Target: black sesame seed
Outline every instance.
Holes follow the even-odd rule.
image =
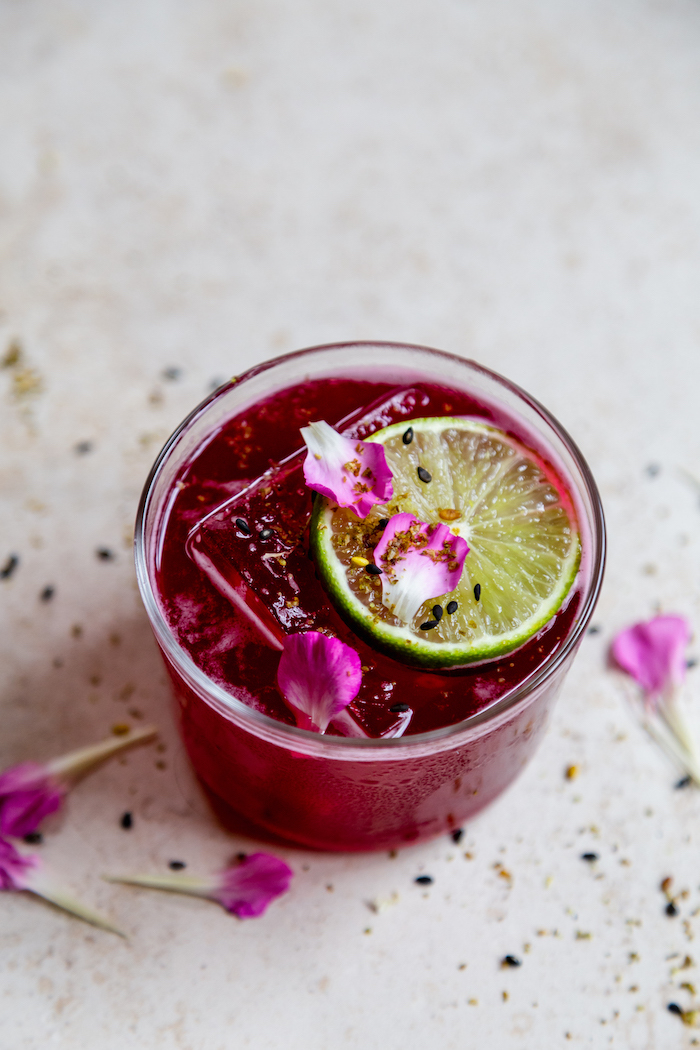
[[[447,613],[451,615],[457,610],[458,606],[458,601],[452,600],[447,604],[446,609]]]
[[[378,575],[382,573],[382,569],[378,566],[371,563],[364,567],[366,572],[372,575]]]
[[[432,607],[432,613],[437,622],[440,620],[443,614],[443,608],[438,603]]]
[[[512,955],[508,954],[503,959],[501,963],[501,967],[518,967],[522,965],[521,961],[516,957]]]
[[[666,906],[665,911],[666,915],[670,917],[674,917],[678,915],[678,909],[676,905],[673,901],[669,901],[669,902]]]
[[[667,1010],[673,1014],[680,1016],[682,1016],[683,1012],[680,1006],[676,1002],[672,1002],[667,1005]]]
[[[695,658],[691,658],[686,661],[686,667],[687,669],[691,669],[697,666],[698,662],[699,661]]]
[[[130,829],[133,825],[133,820],[132,813],[127,811],[122,816],[120,822],[121,827],[126,830]]]
[[[411,443],[413,439],[414,432],[412,427],[408,427],[406,431],[403,434],[402,439],[404,444],[407,445]]]
[[[421,875],[414,878],[415,883],[421,885],[429,885],[434,882],[433,877],[428,875]]]
[[[464,831],[461,827],[452,831],[451,836],[453,843],[457,844],[463,839]]]
[[[387,527],[389,523],[389,519],[387,518],[381,518],[378,523],[378,528],[382,529],[383,530]]]
[[[178,367],[168,367],[162,370],[162,374],[163,378],[171,381],[175,381],[181,378],[182,370]]]
[[[417,473],[420,480],[425,483],[430,483],[432,480],[432,476],[424,467],[420,466],[417,469]]]
[[[93,443],[87,440],[83,440],[75,444],[74,448],[74,452],[78,455],[85,455],[91,452],[93,448]]]
[[[179,860],[171,860],[169,863],[169,868],[172,870],[183,870],[186,866],[186,862]]]
[[[588,632],[586,632],[590,635],[594,635],[600,633],[601,628],[597,625],[592,625],[592,626],[588,628]]]
[[[114,555],[113,551],[107,548],[98,548],[96,551],[96,555],[99,560],[109,561],[114,559]]]
[[[235,519],[235,523],[238,529],[245,535],[250,535],[251,530],[245,520],[239,517]]]
[[[6,579],[10,578],[18,566],[19,564],[19,557],[15,554],[10,554],[4,565],[0,570],[0,579]]]
[[[692,782],[692,778],[688,775],[677,781],[674,786],[674,789],[678,790],[683,789],[689,786]]]
[[[274,530],[270,528],[264,528],[258,532],[259,538],[263,540],[270,538],[274,534]]]
[[[474,587],[473,590],[475,600],[477,603],[480,599],[481,591],[481,586],[478,582]]]
[[[41,591],[40,596],[40,600],[44,602],[48,602],[54,597],[55,591],[54,586],[48,585]]]
[[[405,703],[396,703],[389,708],[389,711],[393,713],[404,713],[411,710],[409,705]]]
[[[31,845],[35,845],[39,844],[43,842],[43,836],[41,832],[36,831],[27,833],[23,837],[23,841],[27,844]]]
[[[420,625],[420,630],[427,631],[433,629],[439,625],[437,620],[432,621],[427,621]]]
[[[599,855],[594,852],[586,852],[581,855],[581,859],[587,862],[591,863],[596,861],[599,859]]]

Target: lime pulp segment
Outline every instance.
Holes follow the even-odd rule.
[[[383,444],[393,476],[394,496],[388,503],[374,506],[364,521],[325,497],[317,497],[311,524],[311,544],[322,580],[336,608],[347,622],[371,643],[399,659],[425,666],[452,667],[498,658],[522,645],[552,619],[570,591],[580,563],[580,541],[572,503],[561,482],[538,456],[512,436],[486,424],[467,419],[439,417],[404,421],[382,429],[366,440]],[[373,552],[382,534],[380,521],[401,512],[409,512],[422,522],[446,524],[470,545],[462,576],[453,593],[428,596],[411,623],[402,623],[382,603],[382,581],[355,560],[373,562]],[[435,604],[443,609],[437,625],[425,632],[420,625],[432,619]]]

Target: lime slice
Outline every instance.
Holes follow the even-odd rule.
[[[471,419],[442,417],[402,421],[377,432],[366,440],[383,444],[394,479],[394,496],[388,503],[375,506],[365,520],[327,498],[317,496],[311,524],[311,545],[323,583],[335,607],[350,626],[370,643],[400,660],[432,667],[454,667],[497,658],[521,646],[551,620],[569,593],[580,563],[580,540],[571,498],[555,473],[537,454],[503,431]],[[446,524],[470,544],[462,576],[453,593],[428,597],[410,624],[401,622],[383,605],[381,578],[368,572],[364,562],[374,563],[373,551],[382,534],[381,520],[408,511],[422,522]],[[435,621],[434,606],[443,609],[436,626],[421,630],[421,625]]]

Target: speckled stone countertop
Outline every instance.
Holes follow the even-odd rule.
[[[114,723],[154,721],[162,741],[106,765],[79,785],[36,849],[80,896],[109,913],[130,934],[127,942],[73,920],[25,893],[0,895],[0,1050],[147,1048],[151,1050],[298,1050],[416,1048],[526,1050],[570,1046],[653,1050],[700,1045],[700,1032],[666,1009],[671,1001],[690,1011],[700,992],[700,797],[695,789],[673,790],[679,775],[635,722],[623,680],[605,664],[614,631],[659,609],[683,613],[700,630],[700,275],[700,10],[692,1],[408,0],[337,2],[132,0],[100,5],[83,0],[30,0],[0,5],[0,568],[19,560],[0,582],[2,657],[0,766],[57,753],[107,735]],[[257,921],[240,922],[208,902],[106,884],[101,872],[164,869],[173,857],[204,871],[254,843],[217,825],[177,743],[164,677],[135,585],[130,540],[138,495],[153,458],[173,427],[218,381],[278,352],[355,337],[429,344],[475,358],[523,385],[556,414],[579,442],[600,484],[610,526],[610,568],[597,612],[537,757],[509,793],[466,829],[459,845],[445,838],[398,853],[352,856],[280,851],[297,872],[291,891]],[[667,917],[660,881],[671,875],[679,915]],[[686,694],[700,711],[700,670],[689,671]],[[501,969],[506,953],[523,965]]]

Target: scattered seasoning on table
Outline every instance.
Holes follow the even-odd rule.
[[[402,439],[404,446],[409,444],[413,441],[414,432],[412,427],[408,427],[406,431],[403,434]]]
[[[417,473],[420,480],[424,483],[430,483],[432,480],[432,475],[424,467],[420,466],[417,469]]]
[[[382,573],[382,569],[378,566],[371,563],[365,566],[365,570],[368,574],[373,575],[379,575]]]
[[[594,635],[600,633],[601,627],[597,625],[593,625],[588,628],[587,634]]]
[[[245,535],[250,535],[251,530],[245,520],[239,517],[235,519],[235,523],[238,529]]]
[[[419,885],[429,885],[433,884],[434,880],[432,876],[428,875],[420,875],[414,878],[414,882]]]
[[[458,602],[455,600],[451,600],[446,607],[447,613],[451,615],[456,611],[458,607]]]
[[[123,829],[127,830],[132,828],[133,824],[133,818],[131,812],[127,811],[122,816],[120,821],[120,825]]]
[[[511,954],[507,954],[501,961],[500,966],[502,969],[509,968],[514,968],[518,967],[522,965],[521,960]]]
[[[440,620],[443,614],[443,608],[438,603],[432,607],[432,614],[437,622]]]
[[[270,538],[275,532],[270,528],[266,527],[259,531],[258,535],[260,539],[264,540]]]
[[[409,705],[405,703],[400,702],[393,705],[388,710],[393,713],[404,713],[410,710]]]
[[[686,776],[677,781],[674,786],[674,789],[677,790],[683,789],[687,787],[692,783],[692,779],[690,775],[686,775]]]
[[[683,1012],[680,1006],[676,1002],[672,1002],[667,1004],[667,1008],[668,1012],[676,1015],[681,1016]]]
[[[74,450],[75,454],[80,455],[85,455],[89,453],[93,450],[93,443],[88,440],[78,441],[74,446]]]
[[[37,845],[43,843],[43,836],[41,832],[37,831],[33,831],[28,833],[23,836],[23,840],[26,844],[33,845]]]
[[[169,868],[172,870],[183,870],[186,866],[186,862],[179,860],[171,860],[169,863]]]
[[[438,626],[439,620],[434,620],[432,621],[426,621],[420,625],[420,630],[425,631],[431,630]]]
[[[170,381],[176,381],[181,378],[182,374],[181,368],[174,366],[163,368],[162,374],[161,372],[163,378]]]
[[[564,775],[567,780],[571,780],[575,779],[578,775],[579,771],[579,765],[573,764],[567,767]]]
[[[473,590],[475,601],[479,603],[481,592],[481,585],[478,583],[474,585]]]
[[[19,564],[19,557],[15,554],[8,555],[8,557],[4,565],[0,570],[0,579],[7,579],[12,576]]]
[[[692,669],[697,666],[698,662],[697,658],[689,658],[686,662],[686,669]]]
[[[451,834],[452,841],[456,844],[460,842],[464,835],[464,831],[461,827],[452,831]]]
[[[51,585],[47,585],[40,593],[40,600],[43,602],[47,602],[51,600],[54,596],[55,592],[55,588]]]
[[[592,863],[599,860],[599,855],[594,852],[586,852],[581,855],[581,859],[587,862]]]
[[[99,560],[105,561],[109,561],[113,560],[115,556],[113,551],[108,548],[98,548],[96,551],[96,555]]]
[[[7,350],[0,363],[0,367],[5,368],[12,368],[18,365],[22,357],[22,344],[18,339],[14,338],[9,341]]]
[[[670,917],[674,917],[678,915],[678,909],[676,905],[673,901],[669,901],[665,907],[665,911],[666,915]]]
[[[656,477],[660,473],[661,467],[658,463],[649,463],[645,468],[645,472],[648,477],[652,478]]]

